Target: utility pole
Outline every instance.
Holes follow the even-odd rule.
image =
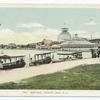
[[[92,41],[93,37],[92,39],[92,34],[91,34],[90,38]]]

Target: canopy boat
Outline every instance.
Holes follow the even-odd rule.
[[[30,57],[30,61],[29,66],[39,65],[43,64],[47,64],[51,63],[52,59],[52,55],[51,52],[49,52],[45,53],[35,54],[34,57]],[[33,61],[33,59],[34,59],[34,60]]]
[[[0,56],[0,69],[7,69],[20,68],[25,66],[25,56],[13,56],[4,55]]]
[[[60,59],[66,59],[64,60],[73,59],[82,59],[82,52],[74,52],[72,53],[57,53],[58,56],[59,54],[59,60]],[[60,58],[62,55],[64,57]]]
[[[83,57],[82,56],[82,52],[71,52],[69,53],[63,52],[59,53],[56,54],[60,57],[57,57],[60,59],[56,60],[53,60],[52,63],[62,62],[71,60],[82,59]]]

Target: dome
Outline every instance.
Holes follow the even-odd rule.
[[[71,38],[71,36],[69,32],[68,33],[68,28],[62,28],[62,32],[58,35],[58,40],[59,42],[64,41],[69,41]]]

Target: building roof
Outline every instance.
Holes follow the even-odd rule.
[[[60,48],[61,46],[56,44],[54,45],[50,46],[53,48]]]
[[[92,43],[87,40],[83,38],[76,38],[78,39],[74,38],[69,41],[64,42],[61,44],[60,45],[61,47],[68,48],[92,48],[98,46],[94,43]]]

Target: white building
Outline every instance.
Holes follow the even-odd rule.
[[[71,39],[71,35],[68,31],[68,28],[62,28],[62,32],[58,35],[58,41],[60,42],[65,41],[69,41]]]
[[[67,41],[60,44],[60,45],[63,49],[70,50],[74,50],[79,51],[77,50],[82,51],[86,51],[91,49],[96,48],[99,46],[94,43],[89,42],[87,39],[83,38],[81,38],[76,35],[77,37],[72,38],[70,41]]]
[[[62,43],[58,46],[62,46],[60,47],[64,50],[72,51],[70,50],[77,51],[85,51],[95,48],[99,47],[98,46],[97,44],[89,42],[86,38],[78,37],[78,34],[76,34],[72,37],[70,33],[68,32],[68,28],[62,28],[62,32],[60,33],[58,37],[58,41],[61,42],[62,40]]]

